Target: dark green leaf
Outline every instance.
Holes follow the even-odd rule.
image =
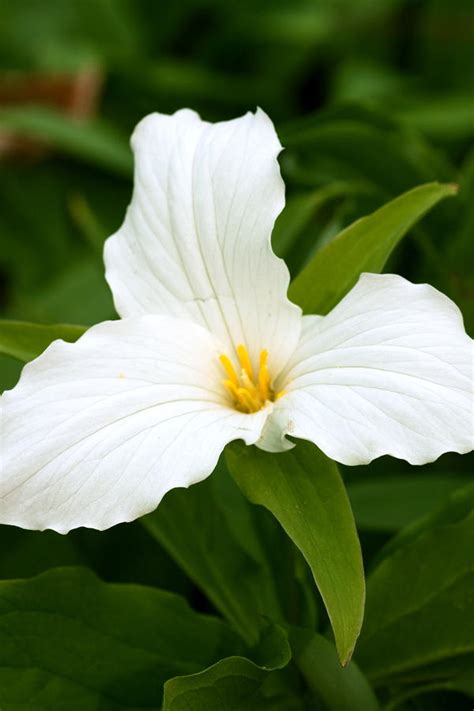
[[[24,303],[24,307],[28,309],[28,313],[35,315],[30,319],[40,321],[44,320],[62,322],[70,319],[88,326],[114,318],[114,308],[111,294],[103,275],[103,270],[99,270],[94,260],[82,260],[76,262],[70,267],[66,268],[58,278],[50,283],[47,287],[37,292],[34,299]]]
[[[474,101],[471,94],[445,96],[433,98],[424,97],[423,100],[402,102],[398,102],[395,111],[397,116],[405,123],[431,137],[443,139],[465,139],[471,137],[474,131],[473,117],[474,113]]]
[[[424,696],[431,695],[437,691],[459,692],[471,698],[474,698],[474,664],[468,673],[462,674],[446,681],[441,680],[431,684],[410,687],[410,689],[399,694],[395,694],[385,708],[385,711],[395,711],[396,709],[405,708],[404,702]],[[455,708],[456,699],[451,707]]]
[[[331,620],[340,659],[344,665],[349,661],[360,631],[363,614],[365,588],[362,561],[359,542],[348,498],[336,464],[325,456],[313,445],[300,441],[293,450],[275,455],[235,443],[227,450],[227,460],[231,473],[248,499],[269,509],[275,516],[293,541],[301,551],[309,564]]]
[[[44,325],[18,321],[0,320],[0,352],[26,362],[32,360],[42,353],[51,342],[57,339],[74,342],[85,332],[86,328],[78,325],[66,324]]]
[[[358,649],[358,661],[369,676],[380,686],[394,681],[405,682],[420,680],[428,681],[446,677],[453,661],[459,675],[463,657],[472,658],[474,651],[474,618],[471,613],[474,587],[474,565],[472,555],[474,548],[474,487],[470,486],[453,494],[449,503],[441,512],[426,519],[423,523],[413,527],[408,536],[402,535],[393,544],[369,578],[366,620]]]
[[[0,583],[0,705],[2,711],[60,709],[75,711],[99,708],[104,711],[136,711],[145,708],[159,710],[164,682],[174,675],[194,673],[213,663],[234,648],[235,641],[226,625],[218,619],[193,612],[181,597],[155,589],[133,585],[104,584],[86,569],[64,568],[56,569],[32,579],[21,581],[5,581]]]
[[[249,643],[256,643],[264,615],[280,621],[282,614],[270,566],[254,526],[247,502],[232,481],[220,467],[209,479],[186,490],[180,489],[169,492],[156,511],[142,519],[143,524],[194,581],[201,587],[213,603]]]
[[[240,711],[299,711],[302,707],[300,701],[285,688],[277,671],[286,666],[290,660],[291,654],[286,633],[279,627],[269,627],[264,633],[259,649],[254,651],[260,659],[253,661],[245,657],[230,657],[197,674],[171,679],[165,685],[163,711]]]
[[[421,475],[411,474],[407,476],[394,476],[361,480],[348,485],[348,493],[358,527],[368,530],[391,531],[395,532],[441,506],[452,491],[463,486],[468,482],[468,478],[450,473],[434,473]]]
[[[313,633],[308,630],[293,628],[290,635],[290,639],[294,660],[317,701],[323,702],[325,708],[352,711],[376,711],[379,707],[377,700],[367,680],[355,663],[352,659],[346,667],[341,667],[334,645],[321,635]]]
[[[290,285],[289,294],[290,299],[301,306],[304,312],[324,314],[331,310],[354,285],[362,272],[381,272],[390,254],[410,228],[432,207],[440,200],[456,193],[456,185],[432,183],[413,189],[397,198],[370,215],[358,220],[344,230],[333,240],[319,251],[305,268]]]
[[[375,112],[363,104],[350,104],[325,110],[296,120],[282,129],[279,134],[282,143],[287,149],[282,157],[283,166],[288,176],[307,185],[319,185],[336,181],[362,180],[378,190],[383,199],[388,199],[417,185],[437,179],[449,182],[456,173],[444,155],[440,154],[424,141],[422,136],[412,131],[402,129],[386,112]]]
[[[20,376],[23,364],[15,358],[14,358],[0,354],[0,392],[14,387]]]

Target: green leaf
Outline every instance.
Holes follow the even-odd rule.
[[[361,480],[347,485],[348,492],[357,525],[361,529],[395,532],[441,506],[452,491],[463,486],[468,483],[468,478],[450,473],[435,473],[419,475],[413,474]]]
[[[474,548],[474,485],[453,493],[447,506],[423,522],[408,529],[408,535],[403,533],[391,545],[389,550],[369,578],[368,585],[366,620],[358,648],[358,662],[377,686],[418,681],[435,681],[461,672],[464,661],[471,667],[474,656],[474,618],[471,613],[474,584],[474,565],[472,555]]]
[[[352,659],[345,668],[340,666],[336,650],[333,644],[323,636],[304,629],[291,628],[290,641],[294,659],[299,669],[317,701],[322,702],[327,709],[349,709],[353,711],[377,711],[379,707],[377,700],[366,678]]]
[[[354,285],[362,272],[381,272],[390,254],[410,228],[432,207],[443,198],[456,194],[456,185],[431,183],[413,189],[385,205],[370,215],[358,220],[344,230],[333,240],[319,251],[292,283],[289,290],[289,298],[302,307],[304,312],[324,314],[331,310]]]
[[[341,663],[348,664],[362,625],[365,589],[361,552],[350,504],[336,464],[311,444],[301,441],[290,452],[271,454],[235,443],[226,449],[227,462],[231,473],[248,499],[267,508],[273,513],[295,544],[300,549],[310,566],[330,618]]]
[[[30,580],[0,582],[0,705],[2,711],[60,709],[75,711],[99,708],[104,711],[138,711],[143,708],[160,709],[163,683],[173,675],[194,673],[213,663],[235,647],[236,641],[225,624],[218,619],[193,612],[182,598],[167,592],[136,585],[105,584],[86,569],[57,568]]]
[[[256,642],[264,615],[274,620],[282,620],[282,613],[270,565],[253,524],[248,503],[220,464],[212,477],[188,489],[179,489],[169,492],[155,512],[141,519],[143,524],[191,578],[206,594],[217,608],[250,645]]]
[[[278,673],[265,670],[244,657],[229,657],[219,662],[205,671],[195,675],[175,678],[166,683],[163,711],[235,711],[303,711],[302,702],[292,693],[280,688]]]
[[[85,332],[86,328],[78,325],[66,324],[45,325],[11,320],[0,320],[0,352],[26,362],[32,360],[42,353],[51,342],[57,339],[62,339],[69,342],[74,342]]]
[[[258,649],[253,653],[262,658],[253,661],[245,657],[230,657],[222,660],[202,672],[169,680],[165,685],[163,711],[249,711],[302,711],[301,703],[285,686],[276,670],[284,668],[290,662],[291,654],[286,633],[280,627],[270,626],[264,633]]]
[[[78,121],[50,109],[33,105],[20,107],[4,108],[0,109],[0,124],[4,129],[8,129],[25,136],[44,140],[65,152],[75,157],[97,166],[108,169],[115,173],[129,177],[131,176],[133,167],[132,156],[127,139],[110,126],[98,121]]]
[[[287,260],[288,255],[298,244],[301,237],[309,227],[316,213],[329,203],[350,195],[356,194],[363,191],[363,187],[357,184],[351,183],[336,182],[319,189],[294,195],[287,199],[285,208],[278,217],[272,232],[272,247],[277,255]]]

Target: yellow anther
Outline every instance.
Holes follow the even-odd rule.
[[[225,354],[219,355],[219,359],[229,377],[230,381],[237,387],[239,384],[239,380],[236,372],[232,363],[228,357]]]
[[[237,352],[240,362],[242,368],[247,374],[249,378],[253,381],[253,371],[249,355],[247,350],[244,345],[241,344],[237,346]]]
[[[236,349],[240,364],[240,375],[231,360],[225,355],[220,355],[220,361],[228,377],[222,381],[231,396],[235,408],[241,412],[254,413],[261,409],[269,402],[275,401],[285,394],[283,390],[275,394],[271,387],[271,381],[268,366],[268,351],[263,349],[260,353],[258,373],[255,379],[254,372],[247,349],[244,345],[239,345]]]

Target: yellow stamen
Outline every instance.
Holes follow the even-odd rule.
[[[261,398],[264,401],[268,400],[269,394],[269,384],[270,380],[268,368],[268,350],[262,350],[260,354],[259,369],[258,379]]]
[[[230,380],[225,379],[223,382],[224,385],[237,400],[238,398],[238,387]]]
[[[236,372],[232,363],[228,357],[225,354],[219,355],[219,359],[229,377],[230,381],[237,387],[239,384],[239,380]]]
[[[240,375],[230,359],[224,354],[219,357],[221,363],[228,377],[223,380],[223,384],[230,394],[235,408],[241,412],[248,413],[253,413],[263,408],[269,402],[275,401],[285,394],[284,390],[274,393],[271,387],[271,380],[268,365],[268,350],[261,350],[259,358],[259,368],[255,378],[254,372],[247,348],[241,344],[236,349],[240,364]]]
[[[249,355],[247,349],[243,344],[238,345],[236,350],[239,358],[242,369],[246,372],[249,378],[253,381],[253,371]]]
[[[247,412],[255,412],[261,409],[261,403],[255,398],[252,395],[246,388],[239,388],[237,392],[240,404],[244,406]]]

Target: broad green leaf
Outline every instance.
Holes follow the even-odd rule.
[[[206,594],[216,607],[251,645],[257,641],[264,615],[276,620],[282,620],[282,612],[270,564],[254,527],[248,503],[220,465],[212,477],[188,489],[179,489],[169,492],[155,512],[141,519],[143,524],[191,578]]]
[[[0,113],[0,127],[25,136],[44,140],[56,148],[96,166],[108,169],[115,173],[129,177],[132,173],[132,155],[126,138],[109,126],[97,121],[77,121],[49,108],[33,106],[18,106],[11,108],[1,108]]]
[[[0,352],[26,362],[32,360],[42,353],[51,342],[57,339],[74,342],[85,332],[86,328],[78,325],[66,324],[45,325],[11,320],[0,320]]]
[[[456,676],[462,671],[463,659],[471,668],[474,651],[474,618],[472,614],[472,592],[474,588],[474,486],[453,493],[448,504],[439,512],[409,530],[409,535],[402,535],[392,543],[390,549],[370,576],[368,582],[366,620],[358,648],[358,662],[371,679],[379,686],[421,680],[425,682],[448,678],[454,666]]]
[[[258,659],[253,660],[240,656],[226,658],[200,673],[172,679],[165,683],[163,711],[250,711],[302,711],[302,704],[285,685],[277,670],[284,668],[290,660],[291,654],[286,633],[280,628],[273,626],[266,630],[259,649],[254,652]]]
[[[468,483],[468,478],[450,473],[435,473],[422,475],[414,474],[367,479],[350,483],[347,488],[353,511],[358,527],[367,530],[391,531],[395,532],[440,507],[452,491],[463,486]]]
[[[385,205],[370,215],[360,219],[345,229],[333,240],[319,251],[290,285],[289,294],[290,299],[301,306],[304,312],[324,314],[331,310],[354,285],[362,272],[381,272],[390,254],[410,228],[432,207],[443,198],[456,194],[456,185],[431,183],[413,189]]]
[[[235,647],[236,641],[225,624],[216,618],[195,613],[181,597],[157,589],[134,585],[105,584],[84,568],[58,568],[30,580],[0,582],[0,707],[3,711],[61,709],[80,711],[99,708],[104,711],[138,711],[143,708],[160,709],[164,681],[175,675],[195,673],[215,662]]]
[[[249,500],[270,510],[302,553],[310,566],[330,618],[341,663],[346,665],[352,654],[362,623],[365,589],[361,552],[350,504],[336,464],[309,443],[301,441],[291,451],[274,455],[236,443],[226,449],[227,461],[231,473]]]
[[[377,700],[367,680],[352,659],[346,667],[340,666],[336,650],[332,642],[320,635],[304,629],[291,628],[290,641],[294,660],[317,701],[322,702],[327,709],[347,709],[351,711],[377,711],[379,707]]]

